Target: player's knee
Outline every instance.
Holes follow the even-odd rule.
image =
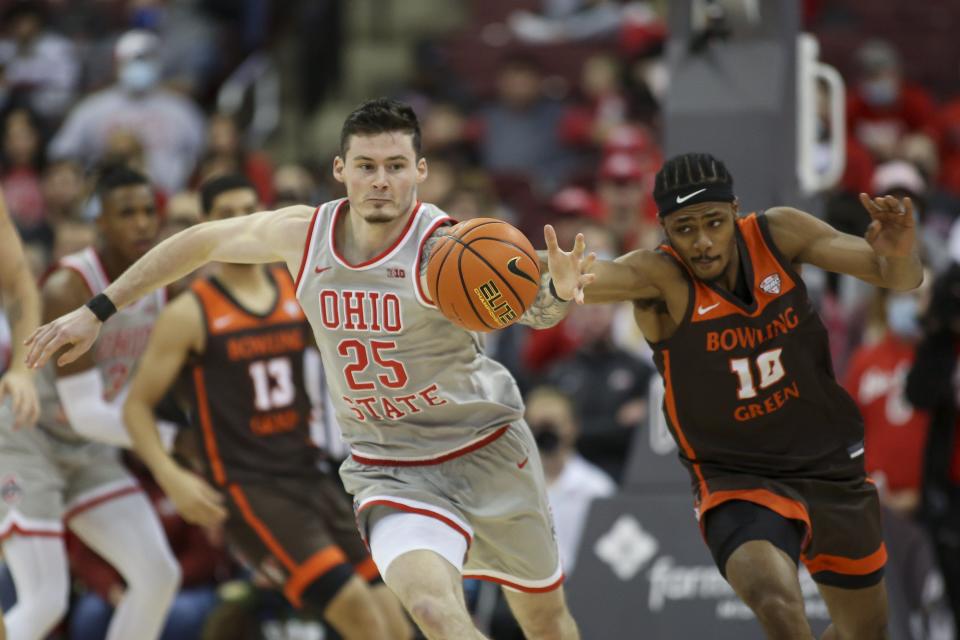
[[[793,620],[804,615],[803,602],[799,597],[785,590],[772,585],[766,585],[755,589],[744,598],[746,602],[760,619],[767,622],[784,622]]]
[[[427,593],[414,595],[408,604],[408,611],[426,636],[430,638],[449,638],[452,631],[456,629],[454,603],[450,599]]]
[[[889,638],[888,631],[888,621],[886,611],[879,611],[858,620],[851,630],[835,625],[836,634],[839,640],[886,640]]]
[[[532,640],[562,640],[569,635],[568,631],[572,624],[572,619],[566,607],[562,601],[544,603],[540,606],[527,612],[522,616],[522,626],[526,637]]]

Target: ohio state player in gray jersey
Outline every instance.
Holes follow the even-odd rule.
[[[59,360],[69,362],[90,347],[104,319],[149,291],[180,278],[208,262],[258,263],[283,261],[297,278],[298,296],[315,331],[345,437],[354,449],[341,472],[348,490],[354,494],[359,523],[382,575],[429,639],[483,638],[470,621],[460,586],[461,574],[503,583],[509,603],[528,638],[574,639],[580,637],[564,601],[561,570],[536,446],[522,418],[522,404],[513,380],[500,366],[484,357],[477,337],[445,320],[430,304],[422,276],[432,243],[448,219],[439,209],[416,202],[416,186],[428,177],[416,116],[406,104],[380,98],[360,105],[345,121],[332,174],[346,186],[347,199],[316,207],[298,206],[198,225],[165,240],[89,303],[39,329],[29,339],[28,365],[39,366],[65,345],[73,345]],[[581,302],[593,256],[585,258],[582,235],[570,253],[559,250],[552,228],[546,228],[548,266],[559,291],[573,291]],[[546,273],[536,300],[521,321],[536,328],[554,325],[566,313],[566,304],[550,293]],[[197,509],[204,509],[204,495],[197,495]]]

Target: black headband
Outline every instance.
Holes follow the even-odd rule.
[[[684,189],[671,191],[655,197],[658,213],[661,218],[679,209],[695,204],[706,202],[733,202],[735,198],[731,184],[708,184],[700,186],[691,186]]]

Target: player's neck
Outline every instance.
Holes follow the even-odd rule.
[[[740,257],[738,247],[735,247],[724,273],[713,283],[717,286],[731,293],[735,293],[737,289],[737,281],[741,271]]]
[[[342,217],[342,222],[339,229],[335,230],[338,248],[348,261],[355,264],[369,260],[381,254],[393,244],[404,230],[416,204],[415,199],[405,214],[388,223],[368,223],[359,215],[351,212],[347,215]]]
[[[123,258],[121,254],[105,244],[97,243],[94,248],[106,275],[110,282],[116,280],[132,263]]]

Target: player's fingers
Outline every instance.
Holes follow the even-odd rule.
[[[26,418],[22,426],[29,426],[35,424],[39,417],[39,402],[36,394],[32,392],[28,392]]]
[[[218,505],[223,504],[224,500],[222,494],[210,486],[205,481],[201,486],[201,491],[205,499],[209,501],[210,503]]]
[[[59,366],[63,366],[72,362],[85,353],[86,349],[82,343],[70,343],[72,344],[71,348],[60,357],[57,362]]]
[[[589,271],[593,266],[597,258],[596,253],[591,252],[581,264],[581,273],[585,273]]]
[[[572,253],[573,257],[577,260],[583,259],[582,258],[586,248],[584,235],[582,233],[578,233],[576,237]]]
[[[558,252],[559,250],[558,242],[555,230],[551,225],[548,224],[544,226],[544,236],[548,252],[552,254]]]
[[[880,232],[882,228],[881,222],[875,220],[871,222],[866,231],[865,237],[868,242],[872,244],[876,239]]]
[[[912,200],[909,196],[905,196],[901,202],[902,211],[912,224],[914,220],[914,205]]]
[[[44,365],[51,355],[58,349],[60,345],[55,343],[57,334],[52,326],[48,326],[42,335],[38,336],[36,341],[32,344],[30,352],[28,353],[27,362],[29,366],[36,368]]]

